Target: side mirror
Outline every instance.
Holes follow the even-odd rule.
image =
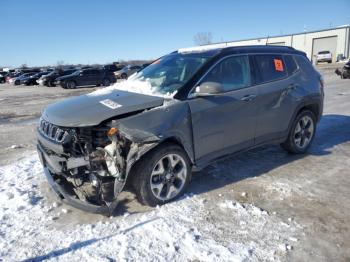
[[[197,86],[196,88],[194,94],[193,92],[193,97],[202,97],[215,95],[224,92],[224,88],[223,87],[220,83],[216,82],[204,82]]]

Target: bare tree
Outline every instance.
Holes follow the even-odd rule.
[[[56,63],[56,68],[61,69],[63,69],[65,64],[66,63],[62,60],[58,60]]]
[[[25,69],[28,68],[27,63],[26,65],[25,63],[20,66],[21,69]]]
[[[211,44],[212,42],[212,33],[210,32],[198,32],[194,37],[194,43],[197,45],[204,45]]]

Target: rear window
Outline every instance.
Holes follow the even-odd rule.
[[[255,60],[258,72],[257,79],[257,83],[263,83],[272,81],[280,79],[286,77],[287,75],[286,67],[283,60],[281,55],[255,55]]]
[[[284,56],[284,59],[286,66],[288,74],[291,75],[295,73],[298,69],[298,67],[292,55],[288,55]]]

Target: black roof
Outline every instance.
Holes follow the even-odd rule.
[[[254,45],[252,46],[243,46],[231,47],[223,48],[221,52],[239,53],[272,53],[270,52],[277,53],[285,53],[296,54],[305,55],[305,53],[288,46],[283,46],[263,45]]]
[[[193,51],[184,51],[185,53],[189,53],[193,52],[198,53],[212,53],[233,54],[238,54],[259,53],[276,53],[291,54],[306,55],[304,52],[297,50],[292,47],[287,46],[267,45],[253,45],[249,46],[241,46],[221,47],[215,48],[211,49],[211,48],[206,49],[203,46],[203,50],[197,50],[193,49]]]

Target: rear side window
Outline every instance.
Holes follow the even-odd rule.
[[[298,67],[292,55],[286,55],[285,54],[284,59],[286,66],[288,74],[291,75],[295,73],[298,69]]]
[[[286,67],[283,60],[281,55],[256,55],[255,57],[255,61],[258,72],[257,77],[257,83],[263,83],[272,81],[280,79],[286,77],[287,75]]]
[[[297,55],[296,54],[295,59],[299,67],[304,73],[308,75],[316,73],[310,61],[305,56]]]
[[[233,56],[227,58],[223,60],[214,67],[204,78],[201,82],[216,82],[221,84],[226,92],[247,87],[251,85],[250,71],[249,62],[248,56]]]

